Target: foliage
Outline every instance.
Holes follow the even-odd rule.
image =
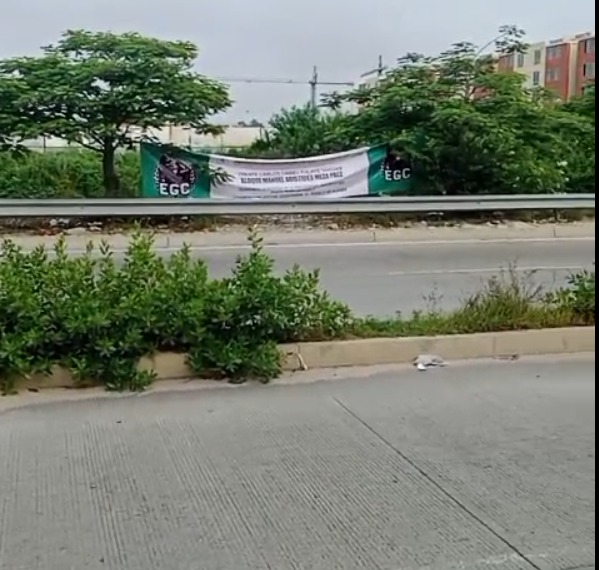
[[[480,290],[465,298],[457,311],[441,312],[434,306],[425,311],[418,311],[408,318],[400,316],[390,319],[356,319],[348,335],[357,338],[407,336],[426,336],[550,328],[595,324],[594,312],[586,311],[586,318],[582,319],[580,307],[594,307],[595,292],[594,285],[594,272],[586,272],[570,276],[567,285],[555,293],[546,294],[541,287],[534,285],[531,274],[520,274],[513,267],[490,278]]]
[[[8,240],[3,244],[0,256],[0,387],[6,392],[12,391],[20,378],[51,371],[55,365],[65,366],[82,386],[99,383],[112,390],[142,390],[155,379],[153,373],[138,367],[139,358],[157,351],[186,352],[191,369],[200,377],[226,378],[235,383],[254,378],[265,382],[277,376],[280,370],[278,343],[376,336],[409,336],[465,333],[594,324],[595,272],[573,275],[568,286],[548,298],[512,273],[492,279],[483,290],[467,299],[459,309],[446,313],[433,309],[387,320],[354,318],[348,307],[331,299],[320,289],[318,272],[308,273],[296,267],[279,277],[273,273],[273,261],[264,253],[260,238],[252,232],[250,254],[239,258],[230,277],[210,280],[204,261],[192,259],[191,251],[186,246],[166,260],[155,252],[151,237],[135,234],[122,264],[104,243],[97,249],[90,243],[84,255],[70,257],[63,239],[50,252],[41,246],[27,253]]]
[[[0,152],[5,151],[11,151],[15,149],[20,141],[16,132],[19,125],[18,110],[15,105],[20,93],[20,87],[16,79],[8,77],[3,77],[0,72],[0,101],[2,102],[0,106]]]
[[[563,104],[544,89],[526,89],[520,74],[498,72],[493,58],[484,53],[494,43],[498,54],[515,54],[524,50],[523,31],[514,26],[503,26],[495,41],[482,48],[461,41],[435,57],[410,53],[402,57],[375,87],[360,87],[343,94],[333,93],[324,97],[322,108],[296,107],[282,111],[271,118],[266,138],[231,154],[263,158],[297,158],[342,151],[365,145],[387,143],[412,159],[413,191],[419,194],[590,192],[595,190],[595,85],[588,85],[583,95]],[[132,35],[68,30],[56,45],[44,48],[41,56],[0,60],[0,196],[131,196],[137,194],[138,176],[132,170],[137,159],[117,153],[144,136],[143,132],[168,124],[188,124],[201,133],[215,131],[208,118],[231,104],[225,87],[192,71],[198,49],[186,42],[172,42]],[[40,135],[58,136],[85,146],[99,156],[70,152],[68,156],[6,158],[1,150]],[[92,173],[95,167],[101,176]]]
[[[570,112],[589,119],[595,126],[595,107],[596,103],[595,98],[595,83],[594,82],[585,86],[582,96],[576,97],[564,104],[565,109]]]
[[[98,153],[83,149],[81,150],[65,150],[42,152],[0,152],[0,198],[70,198],[83,197],[90,198],[105,196],[102,180],[101,158]],[[121,197],[136,197],[139,193],[139,184],[140,170],[138,152],[125,151],[117,154],[116,163],[121,179]]]
[[[309,105],[302,107],[293,107],[274,115],[269,123],[270,127],[263,139],[257,141],[241,154],[245,156],[258,156],[262,158],[287,158],[316,156],[345,150],[345,145],[338,135],[337,129],[344,126],[345,116],[336,112],[324,113]]]
[[[254,145],[250,152],[265,155],[300,156],[313,149],[328,152],[387,142],[412,158],[416,192],[422,193],[501,193],[594,192],[595,147],[594,126],[594,90],[590,89],[581,99],[561,104],[546,90],[525,88],[520,74],[497,72],[493,58],[482,54],[482,50],[469,43],[461,42],[435,57],[407,53],[375,87],[361,87],[343,94],[333,93],[324,98],[323,105],[335,111],[331,115],[308,109],[293,109],[277,115],[271,123],[269,140]],[[501,29],[496,44],[497,51],[504,54],[522,52],[525,48],[522,30],[509,26]],[[347,110],[348,105],[358,107],[357,111]]]
[[[548,302],[572,314],[582,325],[595,324],[595,271],[590,272],[585,270],[569,276],[567,286],[559,289],[555,292],[548,295]]]
[[[154,251],[151,238],[137,234],[133,239],[121,266],[105,244],[96,251],[91,244],[83,256],[69,257],[64,240],[57,243],[52,255],[42,247],[26,253],[8,241],[4,243],[0,260],[0,376],[7,392],[12,389],[17,378],[50,371],[57,363],[65,366],[82,385],[99,382],[111,390],[142,389],[152,380],[152,374],[136,369],[139,358],[156,350],[165,350],[189,353],[191,366],[198,375],[220,376],[232,379],[256,378],[266,381],[278,374],[280,365],[276,344],[313,336],[338,336],[351,321],[350,309],[332,300],[318,288],[318,275],[294,269],[282,277],[272,275],[272,262],[264,253],[259,239],[253,234],[251,254],[239,260],[230,278],[210,280],[204,263],[192,259],[189,248],[184,248],[166,261]]]
[[[65,33],[57,44],[44,47],[40,57],[20,57],[0,61],[0,99],[4,103],[0,115],[0,137],[35,138],[42,136],[55,136],[102,154],[103,185],[109,196],[120,195],[119,177],[115,168],[116,149],[127,147],[140,137],[136,133],[171,125],[186,125],[199,132],[219,132],[217,128],[207,122],[208,117],[227,108],[231,103],[225,86],[194,72],[193,67],[199,51],[193,43],[178,41],[167,41],[145,37],[135,33],[118,34],[77,30],[70,30]]]

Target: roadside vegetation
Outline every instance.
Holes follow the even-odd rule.
[[[74,258],[66,252],[64,240],[50,252],[41,246],[30,252],[21,251],[13,242],[5,241],[0,252],[0,380],[3,393],[12,393],[19,379],[50,372],[55,365],[65,366],[82,386],[102,385],[111,390],[142,390],[154,381],[153,372],[137,370],[138,359],[159,350],[187,353],[189,365],[198,377],[221,378],[235,383],[253,379],[268,383],[280,373],[281,360],[278,343],[391,336],[417,336],[529,329],[595,324],[595,272],[572,275],[566,288],[550,295],[531,287],[514,272],[492,279],[480,292],[466,299],[459,309],[445,314],[432,307],[424,311],[388,319],[356,318],[349,307],[330,298],[320,287],[318,273],[295,268],[281,276],[274,275],[272,259],[264,252],[259,235],[251,233],[252,252],[240,258],[229,278],[211,279],[203,260],[193,260],[187,247],[165,260],[154,252],[152,238],[140,233],[133,238],[123,264],[117,263],[109,247],[89,245],[86,254]]]
[[[412,163],[413,192],[417,194],[595,192],[595,85],[588,85],[583,95],[563,104],[545,89],[526,89],[521,75],[496,71],[495,60],[470,43],[460,41],[435,57],[408,53],[387,71],[377,86],[324,95],[320,108],[305,107],[285,109],[275,115],[267,127],[267,138],[235,153],[250,157],[275,158],[304,157],[382,143],[409,157]],[[231,104],[227,87],[193,71],[199,49],[187,42],[169,42],[133,34],[94,33],[80,30],[66,32],[55,45],[44,48],[38,57],[0,60],[0,167],[0,198],[49,197],[128,197],[138,195],[139,167],[135,144],[154,128],[168,124],[189,126],[199,133],[216,133],[221,129],[210,122],[216,113],[226,110]],[[62,138],[67,142],[84,147],[80,150],[29,152],[19,146],[24,140],[43,136]],[[502,27],[495,52],[517,54],[525,49],[524,32],[514,26]]]

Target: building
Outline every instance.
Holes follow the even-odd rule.
[[[520,54],[512,54],[499,57],[498,64],[498,69],[502,71],[509,71],[516,70],[526,77],[525,82],[526,86],[530,88],[542,86],[545,86],[545,71],[547,56],[547,50],[544,42],[531,44],[527,52]]]
[[[590,83],[595,81],[595,35],[593,34],[585,38],[581,38],[577,43],[577,53],[575,75],[575,95],[581,95],[584,91],[585,87]]]
[[[384,73],[376,71],[369,72],[361,75],[357,83],[357,87],[371,88],[376,87],[384,76]]]
[[[552,91],[562,100],[567,100],[574,96],[582,94],[584,87],[595,80],[595,32],[586,32],[570,38],[561,38],[549,41],[531,44],[525,53],[504,55],[499,57],[498,69],[504,71],[514,71],[524,75],[526,86],[530,88],[537,87],[544,87]]]
[[[562,38],[530,44],[525,53],[502,55],[497,58],[497,70],[502,71],[513,71],[523,74],[526,88],[544,87],[552,91],[562,100],[567,100],[574,96],[581,95],[586,85],[595,81],[595,32],[585,32],[569,38]],[[365,87],[375,87],[385,75],[386,68],[380,62],[378,68],[362,74],[356,84]],[[480,97],[483,93],[477,92],[472,96]]]

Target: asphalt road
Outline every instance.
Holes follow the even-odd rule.
[[[186,389],[177,392],[39,405],[0,412],[0,570],[581,570],[595,566],[595,355],[508,362],[450,363],[450,367],[421,373],[411,368],[310,372],[296,384],[265,387]],[[311,383],[337,373],[346,379]]]
[[[413,230],[382,231],[373,242],[371,232],[294,232],[268,235],[266,249],[274,258],[276,271],[280,273],[296,264],[308,269],[321,268],[322,284],[334,298],[347,302],[357,314],[385,316],[426,308],[449,309],[456,307],[464,297],[479,289],[486,280],[514,266],[519,276],[532,288],[539,285],[550,288],[562,285],[570,271],[591,267],[595,259],[594,223],[591,227],[557,226],[563,236],[551,237],[551,226],[516,230],[498,228]],[[155,249],[165,256],[171,255],[184,241],[193,243],[193,256],[206,260],[213,276],[223,276],[229,274],[237,256],[246,252],[246,235],[219,233],[209,234],[165,234],[158,239]],[[70,250],[74,255],[82,251],[87,240],[102,238],[93,234],[89,236],[68,236]],[[106,236],[115,245],[115,257],[121,260],[128,241],[124,237]],[[19,237],[20,243],[28,249],[43,242],[51,247],[51,238]]]
[[[280,272],[296,264],[308,269],[321,268],[322,286],[335,298],[347,302],[356,313],[389,316],[397,312],[408,313],[416,309],[430,308],[447,309],[455,308],[468,295],[478,290],[494,275],[507,274],[510,267],[533,289],[540,284],[549,289],[563,285],[570,271],[591,267],[595,259],[595,240],[573,240],[557,239],[544,241],[499,241],[391,243],[344,246],[338,244],[300,245],[266,248],[275,260],[275,268]],[[228,274],[236,258],[243,250],[232,248],[195,250],[194,255],[205,259],[213,275],[220,276]]]

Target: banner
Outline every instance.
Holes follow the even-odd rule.
[[[168,197],[230,199],[334,199],[375,195],[388,195],[406,193],[411,186],[411,168],[408,161],[392,152],[384,145],[316,157],[288,160],[266,160],[237,158],[220,155],[196,153],[184,149],[143,143],[141,148],[142,196],[150,198]],[[211,173],[215,171],[224,174],[224,179],[216,181]]]

